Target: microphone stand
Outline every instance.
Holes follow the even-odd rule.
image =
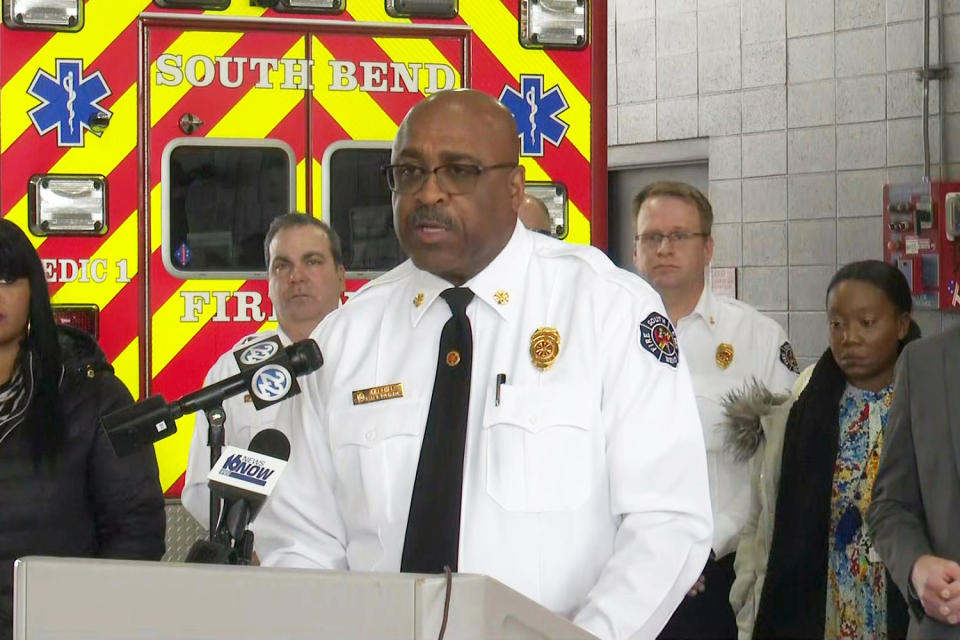
[[[203,410],[208,423],[208,445],[210,449],[210,468],[212,468],[220,458],[225,441],[225,430],[224,426],[226,415],[221,403],[213,407]],[[211,491],[209,498],[209,539],[214,542],[218,536],[218,525],[220,517],[220,498]]]

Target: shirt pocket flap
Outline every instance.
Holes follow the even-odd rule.
[[[348,446],[356,446],[370,449],[393,438],[404,436],[415,437],[421,434],[425,422],[420,415],[422,403],[414,399],[392,399],[367,405],[351,406],[331,411],[330,423],[332,427],[330,431],[331,447],[335,450]]]
[[[483,417],[483,427],[487,429],[498,424],[507,424],[514,425],[531,433],[539,433],[546,429],[560,427],[569,427],[581,430],[591,430],[599,424],[599,414],[596,402],[592,401],[587,390],[577,385],[569,384],[555,384],[546,386],[534,386],[500,385],[500,403],[488,405]]]

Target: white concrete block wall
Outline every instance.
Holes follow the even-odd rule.
[[[852,260],[881,257],[881,184],[916,179],[922,175],[921,90],[912,70],[922,65],[923,0],[608,0],[609,142],[611,146],[708,137],[710,194],[715,210],[715,266],[738,266],[740,297],[764,310],[786,327],[802,362],[810,363],[826,348],[825,287],[838,265]],[[942,85],[931,82],[930,127],[932,175],[960,178],[960,0],[943,0],[943,17],[931,0],[932,63],[936,63],[939,21],[943,19],[945,56],[953,75]],[[960,323],[960,313],[920,312],[917,319],[927,334]],[[944,138],[941,150],[940,93],[943,97]]]

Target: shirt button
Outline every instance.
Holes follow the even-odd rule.
[[[372,441],[374,440],[376,436],[376,432],[372,430],[365,433],[365,439],[368,441]]]

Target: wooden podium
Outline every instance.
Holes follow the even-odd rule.
[[[322,571],[130,561],[29,557],[16,561],[14,585],[14,640],[201,640],[217,639],[348,640],[432,640],[438,638],[444,609],[446,582],[445,576]],[[589,640],[594,636],[493,579],[478,575],[454,574],[445,638],[460,640]]]

